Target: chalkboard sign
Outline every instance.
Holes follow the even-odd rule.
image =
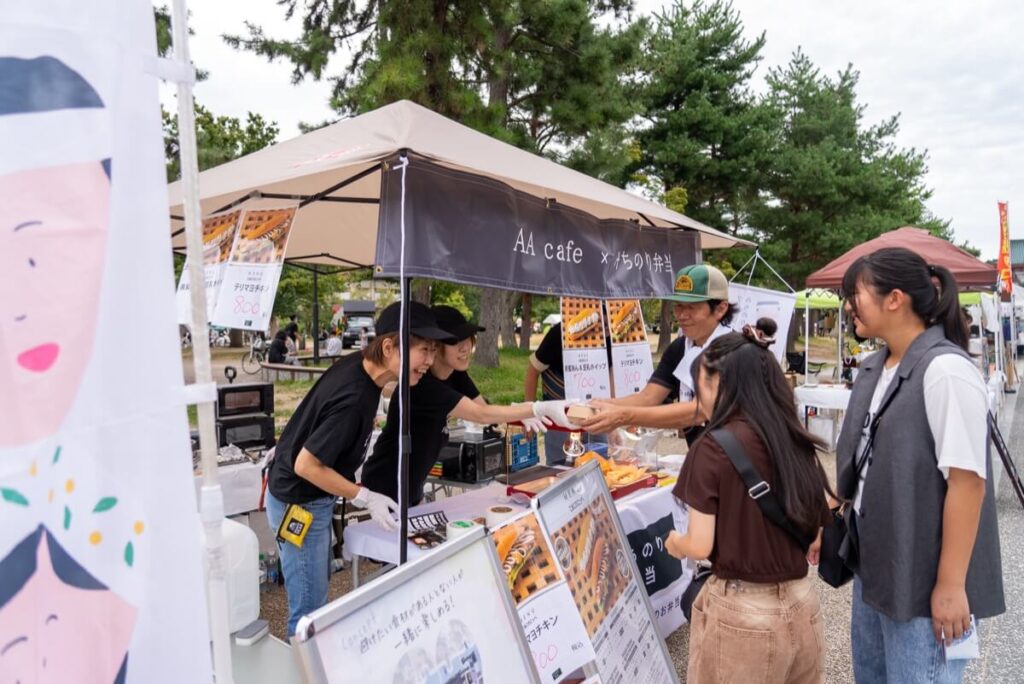
[[[510,681],[540,684],[492,542],[482,528],[442,545],[432,552],[331,603],[300,620],[293,641],[307,681],[320,683],[357,682],[368,684],[425,684],[431,682],[489,682]]]

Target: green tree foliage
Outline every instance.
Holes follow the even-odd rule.
[[[199,171],[219,165],[263,148],[275,142],[279,131],[276,123],[267,121],[260,115],[249,112],[244,123],[236,117],[218,116],[196,102],[195,115]],[[178,130],[178,116],[162,110],[166,162],[168,181],[180,179],[180,166]]]
[[[769,70],[766,104],[774,109],[782,124],[777,127],[761,192],[763,201],[751,212],[750,221],[766,258],[796,287],[801,287],[806,276],[856,245],[905,224],[926,227],[943,237],[950,237],[948,223],[936,219],[927,212],[924,203],[932,193],[923,183],[927,168],[925,151],[899,148],[893,140],[899,129],[898,114],[870,127],[864,123],[865,106],[857,101],[858,72],[849,67],[832,77],[823,75],[799,49],[786,66]]]
[[[383,0],[367,3],[346,0],[303,2],[282,0],[286,17],[301,16],[301,36],[290,41],[270,37],[261,27],[247,24],[248,36],[227,36],[229,44],[293,64],[293,79],[328,79],[333,85],[331,105],[342,114],[365,112],[401,99],[411,100],[495,137],[609,177],[621,177],[629,158],[622,126],[636,111],[627,85],[646,28],[644,22],[628,23],[632,0],[477,0]],[[509,339],[515,297],[485,288],[480,295],[480,321],[489,331],[481,336],[477,360],[486,365],[496,365],[498,333]],[[339,52],[348,58],[344,66],[336,69],[330,62]]]
[[[670,8],[655,16],[653,30],[645,46],[642,66],[646,77],[640,90],[643,126],[635,133],[639,154],[633,167],[635,179],[655,191],[655,196],[668,203],[669,193],[685,192],[681,199],[688,215],[708,225],[724,230],[736,231],[744,223],[744,206],[757,192],[763,167],[768,157],[773,123],[770,110],[760,104],[749,86],[766,40],[763,34],[750,42],[743,37],[743,23],[731,4],[720,0],[688,2],[677,0]]]

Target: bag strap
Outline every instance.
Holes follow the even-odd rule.
[[[722,448],[747,488],[750,496],[758,505],[765,517],[784,531],[806,552],[815,538],[797,531],[785,514],[781,506],[771,490],[770,486],[760,475],[749,460],[745,450],[733,434],[724,427],[712,431],[711,435]]]
[[[902,383],[902,377],[898,375],[895,379],[896,385],[882,404],[873,419],[869,427],[869,433],[868,440],[860,456],[855,458],[854,463],[854,482],[855,489],[866,464],[870,457],[879,423],[882,416],[898,392]]]

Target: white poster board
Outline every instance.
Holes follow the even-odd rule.
[[[653,363],[650,345],[647,336],[640,300],[607,300],[605,304],[611,344],[613,384],[614,397],[623,397],[638,393],[647,383],[653,372]]]
[[[508,579],[507,584],[517,608],[527,644],[541,680],[555,684],[580,673],[587,666],[593,667],[596,655],[561,569],[554,557],[554,552],[539,522],[536,512],[530,510],[488,531],[498,552],[503,571]]]
[[[297,206],[247,210],[242,216],[229,260],[223,272],[223,281],[219,289],[215,308],[210,320],[214,325],[238,329],[264,331],[268,329],[289,239],[297,210]]]
[[[440,546],[436,550],[319,609],[299,621],[294,642],[307,682],[359,682],[363,684],[431,684],[435,682],[539,682],[491,541],[482,528]]]
[[[0,177],[0,280],[14,313],[0,324],[0,422],[0,645],[0,678],[6,681],[165,683],[211,682],[211,655],[181,358],[175,313],[174,282],[167,224],[167,193],[157,78],[150,71],[157,60],[153,4],[139,0],[96,2],[40,1],[5,4],[0,33]]]
[[[592,399],[611,398],[608,352],[605,335],[604,310],[601,300],[570,297],[562,297],[561,301],[563,368],[566,398],[584,401]]]
[[[779,362],[782,362],[785,353],[788,334],[796,302],[796,294],[776,291],[758,287],[730,283],[729,288],[730,301],[740,309],[734,316],[730,327],[737,332],[741,331],[745,325],[754,325],[759,318],[766,317],[773,319],[777,324],[776,342],[770,347]]]
[[[677,681],[674,666],[656,626],[652,608],[602,474],[594,461],[563,478],[536,497],[533,504],[549,538],[597,656],[596,667],[602,681],[612,682],[627,681],[639,684],[660,684]]]

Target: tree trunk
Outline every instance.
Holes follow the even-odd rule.
[[[487,329],[479,335],[477,341],[477,347],[474,359],[477,364],[487,367],[498,367],[498,339],[505,312],[506,292],[491,288],[480,288],[480,325]]]
[[[411,299],[429,306],[431,305],[431,282],[429,279],[417,278],[412,280]]]
[[[503,316],[501,326],[501,339],[503,348],[512,349],[516,348],[517,342],[515,335],[515,308],[518,304],[519,294],[512,292],[503,292],[504,296]]]
[[[520,350],[529,351],[532,331],[532,295],[525,292],[522,296],[522,313],[521,318],[522,320],[520,338]]]
[[[663,300],[662,302],[659,325],[660,329],[658,347],[658,354],[662,353],[669,345],[672,341],[672,325],[673,321],[672,308],[672,302],[668,300]]]
[[[244,346],[243,333],[242,329],[230,329],[229,332],[230,347],[235,348]]]

